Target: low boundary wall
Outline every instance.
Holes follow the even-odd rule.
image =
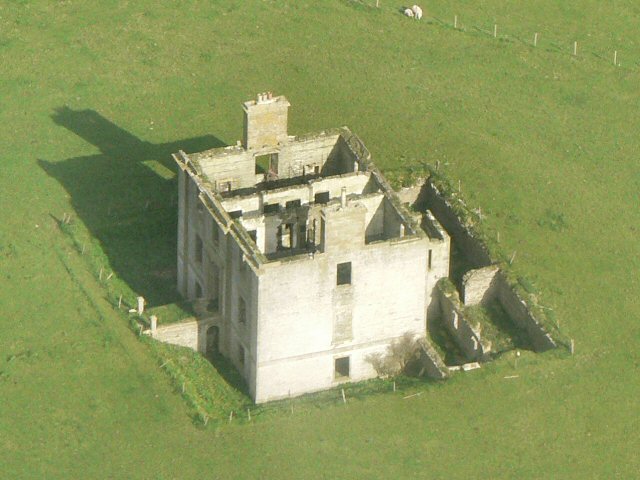
[[[203,319],[191,319],[173,324],[158,326],[155,330],[149,329],[142,332],[154,339],[166,343],[190,348],[201,353],[206,353],[207,347],[207,332],[210,327],[218,324],[216,316]]]

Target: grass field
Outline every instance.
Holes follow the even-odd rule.
[[[639,278],[640,182],[638,120],[640,65],[639,5],[634,1],[438,2],[427,6],[423,22],[408,21],[398,13],[401,3],[382,0],[380,10],[350,0],[239,0],[200,2],[93,2],[0,0],[0,439],[0,478],[635,478],[639,472],[640,324]],[[346,124],[362,138],[383,170],[399,177],[422,162],[440,161],[473,205],[482,206],[488,228],[498,231],[505,251],[517,252],[513,268],[531,278],[576,344],[575,356],[523,354],[516,367],[511,357],[443,383],[421,387],[421,395],[408,398],[390,393],[279,415],[251,424],[204,428],[194,425],[188,408],[146,344],[138,341],[54,219],[68,212],[91,233],[119,279],[155,306],[174,302],[176,189],[169,153],[181,148],[189,152],[234,142],[242,135],[241,102],[269,89],[291,100],[290,131],[298,134]],[[532,48],[533,32],[540,32],[538,47]],[[492,38],[493,24],[499,24],[499,38]],[[578,40],[578,56],[572,56],[573,42]],[[612,65],[616,49],[622,66]],[[451,28],[455,14],[462,29]]]

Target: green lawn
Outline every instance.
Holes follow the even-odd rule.
[[[633,478],[640,471],[639,284],[640,179],[638,126],[640,63],[637,1],[439,2],[426,6],[423,22],[410,21],[397,13],[402,3],[381,0],[381,9],[369,8],[376,0],[239,0],[199,2],[93,2],[0,0],[0,471],[4,478]],[[204,428],[195,424],[185,403],[147,344],[138,341],[54,219],[68,213],[88,230],[105,255],[105,268],[155,306],[174,302],[176,189],[169,153],[181,148],[190,152],[234,142],[242,136],[241,102],[267,89],[291,100],[290,131],[298,134],[346,124],[362,138],[383,170],[397,176],[423,161],[440,163],[474,206],[482,206],[488,228],[497,231],[506,252],[516,252],[514,269],[532,280],[576,344],[576,356],[524,353],[516,365],[512,356],[444,383],[418,387],[420,396],[388,393],[272,415],[258,422]],[[538,48],[531,47],[534,32],[540,32]],[[573,42],[578,41],[578,57],[572,57]],[[498,24],[499,39],[492,38],[493,25]],[[613,66],[614,49],[622,66]],[[455,14],[462,29],[452,29]]]

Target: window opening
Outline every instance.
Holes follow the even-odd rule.
[[[315,194],[314,199],[315,203],[320,204],[325,204],[329,202],[330,198],[330,192],[320,192]]]
[[[337,285],[342,285],[351,284],[351,262],[344,262],[346,263],[341,263],[337,265]]]
[[[238,303],[238,320],[240,324],[246,324],[246,318],[247,314],[246,309],[246,304],[243,298],[239,296]]]
[[[278,153],[268,153],[270,154],[256,155],[255,158],[255,174],[263,174],[278,175]]]
[[[217,224],[216,225],[215,220],[212,226],[211,233],[212,242],[215,244],[217,244],[219,239],[219,232]]]
[[[296,208],[301,206],[301,201],[299,200],[292,200],[286,202],[286,209],[291,209]]]
[[[350,357],[342,357],[334,359],[334,375],[336,379],[350,378]]]
[[[297,247],[300,248],[305,248],[307,245],[307,229],[306,224],[303,223],[299,225],[298,236],[298,243]]]
[[[195,259],[198,263],[202,263],[203,261],[203,243],[199,235],[196,234],[195,243]]]
[[[280,204],[276,203],[272,204],[266,204],[263,206],[263,210],[264,214],[278,213],[280,210]]]

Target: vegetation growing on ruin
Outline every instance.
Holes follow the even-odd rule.
[[[347,478],[541,478],[632,478],[640,469],[637,413],[639,352],[637,227],[640,223],[637,153],[638,6],[635,1],[443,2],[426,5],[422,23],[401,17],[400,3],[381,0],[381,9],[346,0],[166,2],[73,2],[34,0],[0,4],[0,140],[3,156],[0,166],[0,465],[6,478]],[[56,224],[65,212],[84,227],[106,257],[105,271],[148,299],[150,308],[175,302],[176,183],[169,155],[181,148],[189,153],[236,142],[242,132],[238,104],[265,89],[285,94],[290,101],[292,134],[346,125],[362,139],[385,175],[438,164],[473,208],[481,207],[487,230],[500,235],[500,244],[524,290],[539,289],[547,317],[575,339],[575,356],[522,352],[435,384],[410,383],[394,394],[354,396],[346,389],[346,405],[335,390],[331,402],[291,410],[287,403],[263,421],[200,424],[156,356],[114,308],[108,289]],[[621,66],[612,65],[615,49]]]

